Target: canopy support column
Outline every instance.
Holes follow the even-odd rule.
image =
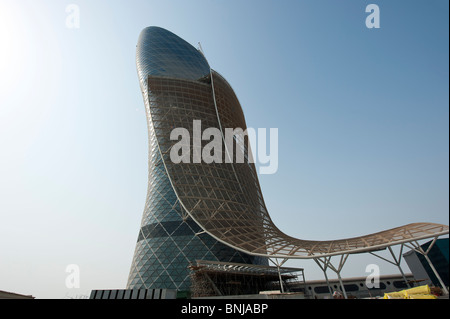
[[[314,258],[317,264],[318,263],[320,267],[324,272],[330,292],[331,294],[331,288],[329,284],[328,278],[326,274],[326,269],[329,268],[335,272],[337,274],[341,289],[345,299],[349,299],[348,298],[342,279],[340,274],[343,267],[349,255],[350,254],[343,254],[340,259],[338,268],[334,267],[331,262],[331,256],[327,258],[326,257],[322,260],[321,258]],[[324,266],[322,269],[322,267],[318,262],[318,261],[322,262]]]
[[[274,262],[270,257],[269,259],[277,268],[279,278],[280,286],[280,292],[283,293],[285,292],[282,279],[281,273],[280,269],[283,264],[289,259],[287,258],[283,259],[280,263],[276,257]]]
[[[332,289],[330,285],[326,270],[327,270],[328,266],[328,262],[327,261],[323,261],[319,258],[315,258],[312,260],[314,260],[319,267],[320,267],[324,274],[329,291],[330,295],[331,298],[333,293],[332,290]],[[320,262],[324,263],[323,264],[323,267],[322,265]],[[326,259],[326,258],[327,257],[323,258]]]
[[[378,255],[373,252],[369,252],[370,254],[379,258],[385,261],[398,267],[403,278],[408,288],[411,288],[411,285],[407,279],[402,269],[400,264],[401,262],[402,255],[404,244],[401,244],[401,247],[398,259],[397,258],[394,253],[390,245],[388,248],[394,260],[394,262]]]

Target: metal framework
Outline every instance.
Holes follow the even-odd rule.
[[[189,266],[191,273],[191,292],[193,297],[224,296],[250,294],[258,294],[262,291],[269,290],[279,290],[284,291],[284,287],[290,288],[292,286],[305,285],[304,272],[303,268],[281,267],[275,267],[235,263],[217,262],[198,260]]]
[[[324,271],[331,269],[337,273],[340,279],[340,272],[350,254],[371,252],[428,238],[436,238],[449,232],[448,226],[434,223],[415,223],[363,236],[337,240],[319,241],[298,239],[287,235],[278,229],[272,220],[265,205],[255,166],[248,158],[252,158],[247,136],[235,136],[232,147],[226,144],[225,129],[241,129],[245,132],[247,128],[242,108],[232,88],[222,76],[211,68],[200,77],[192,78],[190,70],[189,76],[161,76],[149,73],[138,65],[138,69],[140,76],[148,118],[156,138],[158,150],[173,189],[181,206],[194,221],[208,234],[217,240],[235,249],[251,255],[285,260],[290,258],[303,259],[314,259]],[[194,122],[200,120],[202,128],[215,128],[220,130],[220,138],[225,146],[216,151],[220,153],[221,161],[209,163],[196,160],[210,141],[203,139],[198,143],[193,142],[186,146],[190,152],[189,160],[176,163],[170,159],[172,147],[178,142],[170,139],[173,128],[184,128],[195,140],[196,134]],[[334,267],[330,262],[332,256],[341,256],[339,267]],[[239,150],[245,154],[243,163],[238,161]]]
[[[298,239],[285,234],[276,227],[269,215],[265,205],[254,164],[249,162],[247,156],[244,163],[235,163],[237,153],[230,155],[226,149],[224,155],[232,157],[222,163],[194,163],[193,160],[187,163],[173,163],[170,158],[170,151],[175,142],[170,139],[171,128],[184,127],[193,137],[194,133],[194,121],[201,118],[202,127],[213,127],[221,129],[223,141],[225,137],[222,128],[242,128],[245,132],[246,126],[242,110],[233,91],[226,81],[216,71],[211,71],[211,76],[195,81],[149,76],[148,81],[150,108],[150,115],[154,124],[156,136],[163,161],[172,185],[182,206],[193,220],[197,222],[208,234],[234,248],[250,254],[276,258],[302,258],[311,259],[351,253],[369,252],[401,244],[448,234],[448,226],[434,223],[415,223],[372,234],[352,238],[328,241],[315,241]],[[236,149],[243,146],[247,155],[250,151],[247,143],[236,142]],[[191,143],[190,148],[192,154],[201,151]],[[208,143],[202,141],[201,149]],[[212,93],[214,81],[214,96]]]
[[[410,282],[407,279],[400,265],[402,256],[403,248],[407,247],[424,256],[441,285],[444,294],[448,295],[449,292],[445,284],[429,258],[428,254],[431,250],[439,236],[434,237],[426,251],[421,246],[416,239],[407,243],[401,243],[398,258],[395,254],[391,246],[387,247],[393,260],[392,261],[375,253],[374,251],[368,251],[368,253],[389,263],[397,266],[407,286],[411,288]],[[350,254],[348,253],[344,253],[339,256],[340,258],[338,266],[333,265],[331,260],[332,256],[322,257],[314,257],[313,259],[321,269],[323,271],[329,291],[331,296],[333,293],[327,274],[327,270],[330,269],[337,274],[340,285],[340,289],[347,300],[347,294],[340,274],[346,261]]]

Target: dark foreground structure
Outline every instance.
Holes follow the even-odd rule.
[[[365,253],[389,249],[402,274],[399,259],[395,257],[390,247],[397,245],[415,244],[420,240],[448,234],[448,226],[430,223],[415,223],[363,236],[336,240],[320,241],[297,239],[283,233],[273,223],[266,208],[260,187],[257,174],[245,136],[232,138],[232,146],[224,143],[220,151],[219,161],[204,162],[199,155],[210,141],[200,139],[200,144],[186,143],[183,148],[189,150],[189,155],[176,162],[171,157],[172,149],[178,141],[173,139],[172,133],[175,128],[181,129],[195,141],[196,136],[195,123],[200,121],[202,129],[211,128],[219,130],[219,139],[225,140],[226,130],[247,129],[242,108],[232,88],[220,74],[211,69],[203,54],[185,41],[167,30],[157,27],[150,27],[143,30],[138,40],[136,62],[148,122],[149,156],[148,191],[141,225],[127,285],[128,289],[144,289],[161,288],[187,290],[191,287],[188,266],[198,260],[217,262],[240,263],[267,266],[270,259],[279,269],[288,258],[312,259],[321,267],[327,279],[326,271],[331,270],[337,273],[344,295],[345,291],[340,275],[341,270],[350,254]],[[330,259],[334,256],[340,257],[339,265],[333,265]],[[244,154],[244,162],[238,160],[239,150]]]

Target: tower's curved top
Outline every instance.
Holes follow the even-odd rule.
[[[205,58],[199,51],[186,41],[169,31],[159,27],[152,26],[144,29],[141,33],[138,41],[136,57],[137,68],[141,82],[146,81],[148,76],[165,76],[173,78],[192,80],[197,80],[210,74],[210,68]]]

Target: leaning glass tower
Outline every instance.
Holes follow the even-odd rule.
[[[242,200],[242,193],[249,191],[235,185],[235,175],[231,174],[231,168],[220,169],[217,176],[204,176],[203,171],[228,164],[209,164],[199,163],[188,166],[188,171],[170,162],[167,146],[172,142],[169,138],[172,128],[185,127],[192,131],[192,119],[201,120],[204,127],[236,127],[235,118],[242,122],[243,114],[234,94],[226,81],[211,69],[202,53],[181,38],[166,30],[158,27],[149,27],[142,31],[139,38],[136,57],[137,69],[147,117],[149,145],[149,163],[148,188],[144,211],[127,285],[127,289],[152,288],[168,288],[189,291],[190,283],[188,264],[197,260],[261,264],[267,264],[267,258],[245,254],[218,241],[204,231],[188,214],[185,205],[206,211],[215,207],[217,212],[223,211],[225,207],[216,207],[218,196],[227,198],[227,206]],[[218,118],[216,95],[221,92],[230,92],[218,98],[231,100],[226,102],[230,106],[226,111],[235,114],[223,114],[222,124]],[[194,193],[188,194],[183,190],[184,205],[176,188],[184,185]],[[193,183],[202,185],[202,192],[189,186]],[[216,89],[211,79],[213,72],[217,78]],[[259,205],[256,197],[254,205]]]

